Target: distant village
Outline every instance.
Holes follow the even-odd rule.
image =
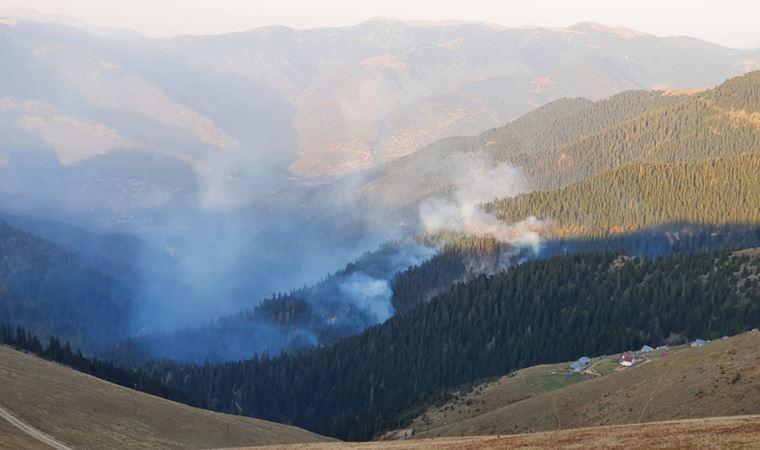
[[[662,345],[655,348],[649,345],[644,345],[639,351],[628,351],[621,354],[619,361],[621,368],[625,368],[634,366],[640,363],[657,357],[662,358],[667,358],[670,354],[670,347],[666,345]],[[578,360],[570,364],[568,368],[568,375],[575,373],[582,373],[587,371],[592,367],[593,359],[587,356],[581,356]],[[688,344],[688,348],[695,348],[704,346],[710,342],[709,340],[700,339],[696,339]],[[759,333],[757,328],[750,331],[751,333],[755,334]]]

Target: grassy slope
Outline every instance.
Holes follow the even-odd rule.
[[[27,435],[9,423],[3,420],[0,420],[0,450],[25,450],[50,449],[47,446]]]
[[[444,419],[436,410],[427,411],[429,425],[425,426],[421,417],[414,423],[422,433],[416,433],[420,437],[507,434],[555,430],[559,429],[693,418],[753,414],[760,412],[760,334],[745,333],[736,337],[715,341],[702,348],[683,348],[674,350],[665,359],[655,353],[650,362],[622,370],[614,370],[617,356],[595,359],[595,369],[604,375],[557,389],[547,383],[530,383],[531,379],[566,365],[536,367],[527,369],[484,386],[466,399],[480,405],[481,413],[475,412],[460,400],[453,400]],[[523,393],[523,400],[512,392]],[[522,388],[527,384],[534,385],[527,389]],[[459,412],[451,412],[452,405]]]
[[[528,368],[483,385],[446,405],[447,419],[436,417],[432,410],[427,413],[433,420],[433,430],[417,434],[415,439],[365,443],[282,445],[263,447],[269,449],[396,449],[425,450],[440,449],[521,448],[536,449],[559,448],[755,448],[760,440],[760,416],[745,415],[760,412],[760,384],[760,334],[745,333],[738,336],[713,342],[702,348],[681,347],[670,351],[666,359],[655,353],[649,361],[625,370],[618,367],[618,355],[594,359],[593,370],[602,376],[588,376],[581,382],[567,382],[560,373],[568,364],[545,365]],[[435,427],[435,420],[447,420],[447,425]],[[736,372],[741,373],[741,379],[733,382]],[[484,414],[474,414],[476,404]],[[472,406],[467,407],[466,400],[472,400]],[[419,418],[415,426],[422,426]]]
[[[297,428],[260,420],[209,412],[127,389],[11,349],[0,345],[0,405],[28,424],[74,448],[203,448],[284,443],[329,441],[329,439]],[[0,442],[15,448],[39,448],[39,446],[8,426],[3,420],[0,424]],[[12,373],[8,377],[8,365]]]
[[[495,436],[444,438],[365,443],[313,444],[259,447],[260,449],[275,450],[295,449],[310,450],[334,449],[339,450],[387,449],[400,450],[438,450],[449,449],[468,450],[491,449],[553,449],[557,448],[570,449],[624,449],[639,448],[643,449],[660,448],[676,449],[757,448],[757,443],[760,439],[760,415],[739,417],[701,419],[661,422],[643,425],[631,425],[588,428],[507,436]]]

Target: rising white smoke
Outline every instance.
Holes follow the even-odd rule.
[[[483,204],[501,198],[510,198],[529,190],[528,183],[520,170],[509,163],[493,165],[487,155],[475,154],[462,165],[454,177],[456,183],[454,193],[449,198],[437,197],[429,199],[422,203],[419,209],[421,224],[427,234],[436,234],[448,231],[483,237],[491,237],[503,243],[521,247],[530,247],[537,251],[542,241],[541,233],[545,223],[533,217],[527,217],[524,221],[514,224],[507,224],[483,209]]]
[[[392,291],[389,280],[375,278],[361,272],[349,275],[344,282],[339,285],[339,289],[343,299],[351,303],[359,310],[366,313],[372,324],[381,323],[391,317],[394,311],[391,303]]]

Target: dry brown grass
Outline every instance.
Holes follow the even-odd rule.
[[[0,450],[27,450],[48,449],[48,447],[17,429],[9,423],[3,420],[0,420]]]
[[[654,353],[652,361],[550,392],[541,393],[516,402],[505,401],[503,406],[490,408],[482,412],[426,430],[419,428],[416,437],[427,437],[513,434],[546,431],[559,429],[709,417],[760,414],[760,334],[747,333],[728,339],[721,339],[700,348],[685,348],[673,351],[665,359]],[[483,393],[489,395],[489,389]]]
[[[74,448],[211,448],[265,444],[327,441],[328,439],[301,429],[265,421],[216,413],[191,407],[127,389],[11,349],[0,345],[0,405],[28,424]],[[41,448],[22,434],[10,428],[7,422],[0,421],[0,449],[4,445],[13,448]],[[11,376],[7,376],[9,362],[11,366]]]
[[[477,387],[472,392],[456,394],[455,399],[440,407],[432,406],[421,416],[416,419],[409,428],[414,429],[416,433],[425,432],[452,423],[459,422],[544,393],[550,390],[555,379],[563,381],[568,363],[543,365],[526,368]]]
[[[502,449],[552,449],[556,448],[571,449],[711,449],[753,449],[760,448],[760,416],[734,417],[702,419],[579,429],[507,436],[490,436],[429,439],[364,443],[316,444],[259,447],[259,449],[278,450],[298,449],[303,450],[321,450],[325,449],[348,450],[398,449],[411,450],[451,450]]]
[[[714,341],[701,348],[681,347],[670,351],[664,359],[656,351],[647,362],[623,370],[617,365],[618,355],[595,359],[594,370],[602,376],[589,376],[584,381],[566,386],[557,385],[551,374],[562,371],[567,364],[532,367],[484,385],[475,391],[449,403],[445,418],[439,408],[427,413],[433,429],[422,428],[418,418],[415,439],[361,443],[319,445],[271,446],[263,448],[275,450],[293,449],[312,450],[330,449],[351,450],[394,449],[424,450],[465,449],[632,448],[636,449],[667,448],[671,449],[760,448],[760,416],[750,414],[760,414],[760,334],[745,333],[736,337]],[[480,414],[475,413],[475,404],[482,410]],[[451,422],[435,427],[446,419]]]

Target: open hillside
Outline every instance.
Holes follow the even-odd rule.
[[[619,364],[620,355],[593,358],[591,367],[582,374],[567,375],[568,364],[535,367],[515,372],[499,379],[479,386],[443,405],[431,408],[414,422],[415,437],[512,434],[607,425],[616,425],[719,416],[733,416],[760,413],[760,392],[757,381],[760,376],[760,333],[747,332],[730,338],[715,340],[695,349],[685,346],[639,355],[644,360],[626,369]]]
[[[0,420],[0,449],[5,450],[34,450],[41,449],[48,450],[50,447],[44,444],[35,438],[27,434],[5,420]]]
[[[733,157],[707,160],[694,163],[652,164],[634,164],[599,174],[583,181],[558,190],[539,191],[493,202],[488,209],[508,223],[518,222],[531,214],[551,222],[551,235],[558,237],[604,238],[610,235],[633,232],[662,225],[682,223],[705,225],[744,225],[760,223],[760,189],[757,178],[760,171],[760,152]]]
[[[265,444],[327,441],[328,439],[297,428],[254,419],[215,413],[194,408],[124,388],[4,346],[0,346],[0,363],[3,367],[0,388],[0,442],[11,448],[43,448],[38,439],[34,439],[7,420],[9,415],[32,429],[33,434],[44,434],[65,446],[73,448],[207,448]]]
[[[410,440],[390,442],[282,445],[257,447],[268,450],[325,450],[329,449],[346,450],[365,450],[381,449],[404,450],[448,450],[511,449],[515,448],[526,449],[626,449],[639,448],[643,449],[662,448],[683,450],[721,448],[748,449],[755,448],[760,436],[760,416],[745,416],[687,420],[629,425],[598,427],[506,436],[463,437]]]
[[[636,163],[694,162],[702,159],[731,156],[759,151],[760,147],[759,93],[760,72],[754,72],[727,81],[717,88],[691,94],[672,94],[664,92],[628,92],[594,103],[580,99],[556,101],[538,109],[509,124],[473,137],[450,138],[435,143],[409,156],[377,168],[358,189],[369,201],[386,206],[401,207],[414,205],[428,196],[448,193],[470,160],[480,158],[494,163],[507,162],[520,167],[532,190],[544,190],[560,188],[605,171]]]

